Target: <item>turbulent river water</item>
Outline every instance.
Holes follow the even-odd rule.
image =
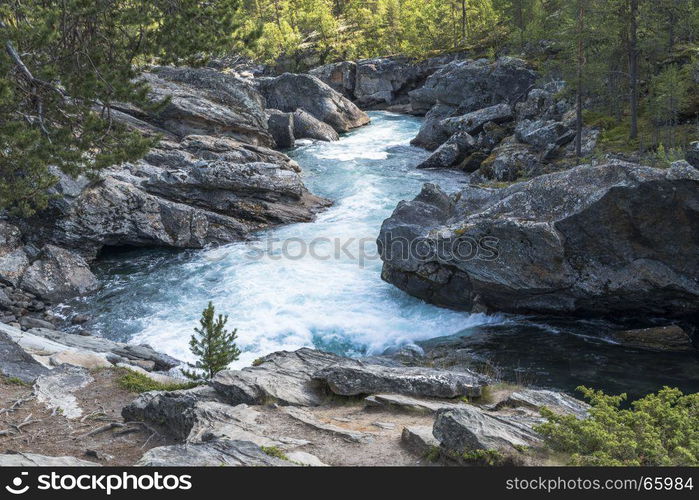
[[[311,223],[296,224],[263,231],[252,241],[195,251],[133,250],[104,255],[94,270],[105,286],[98,294],[69,305],[94,317],[90,330],[110,338],[148,344],[180,359],[189,360],[188,340],[206,303],[211,300],[220,312],[229,314],[229,326],[237,328],[242,355],[234,367],[248,366],[253,360],[272,351],[310,346],[352,356],[380,353],[394,347],[444,336],[455,348],[476,352],[512,369],[529,371],[544,385],[570,390],[580,383],[592,383],[613,389],[631,386],[644,390],[668,383],[687,387],[699,384],[699,371],[696,358],[665,356],[648,357],[652,371],[638,369],[637,359],[625,369],[628,351],[604,341],[605,324],[593,323],[558,326],[529,319],[463,313],[438,308],[408,296],[380,279],[381,262],[376,255],[375,240],[382,222],[401,200],[413,198],[425,182],[433,182],[452,193],[465,181],[462,173],[416,170],[415,166],[427,155],[424,151],[408,146],[421,125],[418,118],[373,111],[371,124],[343,136],[337,143],[308,142],[287,153],[303,167],[305,185],[314,193],[331,199],[335,204]],[[614,368],[605,377],[604,368]],[[577,357],[584,369],[575,366]],[[471,339],[463,346],[463,337]]]

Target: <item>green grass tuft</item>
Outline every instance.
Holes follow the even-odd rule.
[[[135,371],[124,368],[117,381],[118,385],[122,388],[129,391],[139,393],[154,391],[171,391],[189,389],[195,387],[200,384],[194,382],[189,382],[166,384],[155,381],[143,374]]]
[[[266,447],[262,446],[261,448],[263,452],[269,456],[283,460],[290,461],[286,455],[282,450],[275,446]]]

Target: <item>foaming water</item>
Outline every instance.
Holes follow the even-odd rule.
[[[107,337],[148,344],[180,359],[191,360],[187,344],[203,308],[211,300],[220,312],[229,314],[229,325],[238,329],[238,342],[243,352],[235,366],[248,366],[253,359],[274,351],[310,346],[348,355],[375,354],[391,347],[454,333],[482,324],[502,322],[502,318],[456,312],[435,307],[408,296],[380,279],[381,262],[376,255],[375,241],[383,220],[387,218],[400,200],[414,198],[425,182],[433,182],[452,192],[464,181],[462,173],[427,172],[414,169],[427,153],[408,145],[420,127],[419,119],[382,112],[373,112],[371,124],[342,137],[337,143],[314,142],[305,144],[288,153],[303,167],[305,183],[312,192],[335,201],[333,206],[318,216],[315,222],[281,227],[262,232],[253,241],[188,252],[135,250],[105,257],[95,268],[105,285],[98,294],[75,306],[91,313],[96,319],[90,328]]]

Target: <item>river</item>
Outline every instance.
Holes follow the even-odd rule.
[[[408,144],[421,127],[419,118],[382,112],[370,112],[373,123],[343,136],[337,143],[305,142],[287,153],[303,167],[304,182],[311,192],[331,199],[335,204],[311,222],[275,228],[259,233],[254,240],[193,251],[153,250],[137,249],[104,255],[93,269],[105,285],[97,294],[66,305],[95,317],[88,327],[95,333],[118,340],[146,343],[180,359],[191,360],[187,344],[203,308],[212,300],[218,311],[229,315],[229,326],[237,329],[242,356],[232,367],[249,366],[254,359],[271,352],[310,346],[350,356],[378,354],[387,349],[439,337],[449,337],[458,344],[460,337],[480,334],[485,339],[466,347],[480,356],[491,356],[511,369],[530,371],[544,385],[570,390],[582,382],[612,389],[634,386],[647,391],[666,383],[692,388],[699,383],[699,367],[695,356],[638,353],[654,365],[641,370],[632,351],[608,344],[604,334],[609,325],[594,322],[569,328],[520,318],[465,313],[438,308],[411,297],[380,279],[381,261],[377,258],[375,243],[382,221],[388,217],[400,200],[414,198],[425,182],[433,182],[452,193],[466,180],[461,172],[418,171],[415,167],[427,153]]]

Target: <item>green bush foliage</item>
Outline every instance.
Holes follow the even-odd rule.
[[[622,404],[627,398],[626,394],[615,396],[584,387],[578,388],[591,403],[590,417],[582,421],[570,415],[558,415],[545,408],[541,412],[549,421],[536,428],[545,438],[547,444],[552,450],[570,454],[570,465],[621,466],[699,466],[699,393],[684,395],[680,390],[666,387],[659,391],[632,402],[628,408],[623,408]]]

